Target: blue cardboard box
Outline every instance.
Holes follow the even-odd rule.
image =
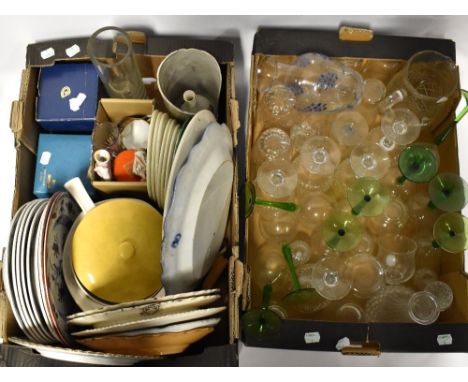
[[[92,153],[92,144],[91,135],[53,134],[39,134],[36,166],[33,192],[36,197],[41,198],[45,198],[50,196],[57,191],[64,191],[64,184],[73,177],[80,177],[86,189],[90,195],[94,195],[94,190],[87,176],[90,160]]]
[[[91,133],[95,122],[97,107],[102,87],[99,80],[97,71],[92,63],[59,63],[49,67],[41,68],[38,84],[38,94],[36,114],[36,120],[42,128],[51,132],[72,133]]]

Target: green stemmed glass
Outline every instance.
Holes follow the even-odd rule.
[[[433,235],[434,239],[431,245],[435,248],[440,248],[447,252],[454,253],[458,253],[468,249],[468,219],[459,213],[449,212],[440,216],[435,223],[433,229]]]
[[[446,140],[450,133],[457,125],[466,114],[468,114],[468,91],[466,90],[461,89],[461,93],[466,103],[465,107],[462,110],[456,117],[452,123],[441,133],[437,136],[434,142],[437,146],[441,144]]]
[[[272,284],[266,284],[263,288],[262,301],[262,305],[260,309],[252,309],[246,312],[242,317],[241,324],[246,334],[260,340],[264,340],[272,337],[280,332],[282,324],[282,320],[280,316],[268,308],[272,293]]]
[[[349,188],[347,193],[348,201],[352,208],[352,215],[373,216],[377,216],[381,214],[390,201],[390,191],[379,181],[373,178],[367,177],[360,178]]]
[[[345,212],[337,211],[330,215],[330,216],[324,223],[322,234],[324,240],[328,247],[336,251],[341,252],[349,251],[356,247],[359,243],[361,241],[363,229],[360,223],[352,215]]]
[[[289,270],[294,291],[291,292],[284,297],[283,300],[286,304],[291,305],[298,305],[313,302],[315,299],[318,303],[322,301],[321,297],[314,288],[302,288],[298,278],[296,270],[293,262],[291,249],[289,245],[287,244],[282,246],[282,251]]]
[[[468,202],[468,185],[464,180],[464,179],[457,175],[452,173],[441,173],[434,177],[429,184],[429,190],[430,201],[428,205],[431,208],[437,208],[446,212],[454,212],[462,210]]]
[[[402,175],[397,178],[397,183],[402,184],[407,180],[417,183],[427,183],[436,175],[439,168],[440,159],[435,145],[423,143],[417,143],[408,146],[400,152],[398,163]]]
[[[291,202],[287,202],[271,201],[259,199],[256,198],[256,192],[255,187],[252,182],[248,181],[245,184],[245,213],[246,217],[250,216],[253,210],[255,205],[259,205],[264,206],[275,208],[290,212],[295,212],[298,208],[297,204]]]

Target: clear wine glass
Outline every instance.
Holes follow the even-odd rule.
[[[398,198],[391,198],[389,202],[381,214],[377,216],[367,218],[367,227],[372,234],[379,236],[385,233],[401,233],[408,221],[408,210],[405,204]]]
[[[261,95],[260,102],[262,107],[269,113],[271,117],[276,118],[283,117],[289,114],[293,110],[296,103],[296,97],[293,91],[288,86],[282,85],[274,85],[264,91]]]
[[[286,271],[286,267],[280,247],[281,246],[274,242],[267,242],[259,247],[258,249],[250,255],[248,260],[252,270],[252,279],[259,288],[263,288],[264,285],[277,283],[281,275]]]
[[[299,157],[302,165],[311,173],[323,175],[329,175],[333,174],[336,167],[339,163],[341,159],[341,153],[339,148],[335,141],[328,137],[324,136],[315,136],[306,140],[301,148]]]
[[[395,108],[387,111],[383,114],[381,122],[381,129],[384,135],[391,141],[403,146],[412,143],[418,139],[421,129],[421,125],[419,120],[415,114],[408,109],[402,108]]]
[[[301,148],[308,138],[315,136],[322,136],[326,131],[327,122],[327,118],[319,115],[315,116],[316,115],[309,116],[309,114],[307,118],[304,117],[292,125],[290,132],[290,136],[292,148],[294,153],[300,152]]]
[[[280,209],[268,207],[262,208],[259,214],[258,223],[259,231],[265,240],[281,243],[287,243],[294,239],[298,232],[299,212],[295,212],[285,211]]]
[[[263,206],[282,210],[292,212],[296,211],[299,207],[293,202],[289,202],[275,201],[260,199],[256,197],[256,192],[254,184],[250,181],[246,181],[245,186],[245,216],[248,217],[250,216],[253,210],[255,205]]]
[[[322,192],[313,192],[304,194],[302,198],[299,200],[300,210],[300,218],[302,223],[313,231],[317,230],[325,220],[326,220],[333,210],[333,200],[324,193]]]
[[[385,285],[384,274],[384,269],[378,260],[372,255],[365,253],[360,253],[347,259],[346,263],[347,273],[351,281],[353,291],[357,296],[365,298],[378,292]]]
[[[413,289],[400,285],[387,286],[367,301],[365,308],[365,313],[366,317],[369,322],[410,322],[411,320],[408,313],[408,303],[411,297],[414,293]]]
[[[331,128],[332,134],[336,141],[345,146],[355,146],[362,143],[362,142],[367,136],[369,128],[366,120],[359,112],[353,111],[346,111],[338,114],[332,123]]]
[[[340,300],[345,297],[350,292],[352,284],[351,274],[347,272],[346,263],[338,256],[327,256],[318,261],[314,266],[312,277],[312,284],[320,295],[327,300]]]
[[[386,175],[391,165],[390,158],[386,151],[376,144],[365,144],[354,147],[350,155],[350,163],[354,172],[357,177],[372,177],[378,179],[380,179]]]
[[[309,244],[305,240],[301,240],[301,238],[297,238],[289,244],[294,265],[297,267],[306,264],[311,258],[311,249]]]
[[[283,130],[279,128],[270,128],[263,131],[256,141],[254,147],[255,162],[260,163],[266,160],[282,159],[289,159],[291,148],[290,136]]]
[[[365,314],[363,309],[360,305],[353,303],[345,303],[339,307],[336,311],[335,315],[338,321],[345,322],[365,322]]]
[[[438,280],[438,277],[435,271],[431,269],[427,268],[419,268],[421,269],[417,269],[412,279],[412,282],[414,286],[417,290],[424,290],[426,286],[433,282]]]
[[[319,191],[321,192],[325,192],[329,190],[333,183],[333,174],[325,175],[312,172],[304,164],[300,157],[297,157],[293,162],[294,167],[297,171],[298,177],[298,183],[296,193],[300,195],[306,193]]]
[[[376,78],[368,78],[364,80],[363,91],[363,102],[371,105],[375,105],[379,103],[385,97],[386,91],[386,87],[384,83],[380,80]]]
[[[296,169],[290,161],[283,159],[276,159],[269,161],[264,161],[259,167],[257,172],[256,183],[263,193],[272,198],[283,198],[291,196],[293,194],[298,182],[298,178]]]

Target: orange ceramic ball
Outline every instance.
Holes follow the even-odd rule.
[[[133,165],[135,157],[135,150],[126,150],[119,153],[116,157],[114,161],[114,176],[117,181],[139,181],[140,177],[134,174],[133,173]]]

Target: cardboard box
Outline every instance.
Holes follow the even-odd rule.
[[[467,276],[464,272],[464,253],[454,254],[442,253],[440,267],[441,279],[449,284],[454,292],[455,298],[452,307],[441,314],[437,322],[427,326],[410,323],[355,323],[339,322],[328,313],[323,315],[317,314],[314,318],[300,317],[284,320],[281,332],[274,338],[262,341],[243,334],[243,341],[249,346],[307,350],[337,351],[336,345],[340,339],[347,337],[354,346],[346,346],[341,352],[346,353],[379,355],[381,351],[390,352],[468,352],[468,287]],[[252,156],[252,147],[264,127],[258,117],[258,86],[256,74],[266,58],[272,56],[284,62],[290,62],[296,56],[310,52],[320,53],[330,57],[340,58],[351,63],[358,59],[378,65],[401,67],[407,59],[417,52],[423,50],[436,50],[455,60],[455,43],[451,40],[387,36],[365,32],[359,34],[359,41],[339,39],[338,31],[260,28],[255,37],[251,66],[251,74],[246,156],[240,156],[239,168],[246,168],[247,179],[254,179],[256,170]],[[244,202],[240,200],[240,237],[246,237],[245,243],[241,240],[241,253],[246,264],[258,248],[259,235],[255,212],[249,219],[245,220]],[[441,163],[440,171],[459,172],[458,155],[458,144],[455,130],[439,148]],[[260,291],[246,265],[245,289],[243,304],[243,308],[260,306]],[[420,140],[427,142],[445,128],[454,117],[454,109],[459,99],[453,101],[451,113],[436,131],[423,131]],[[451,338],[450,345],[442,339]],[[389,78],[395,73],[388,72]]]
[[[36,120],[42,128],[51,132],[74,133],[91,133],[95,123],[97,105],[103,88],[93,63],[60,63],[52,66],[41,68],[39,76],[37,106],[36,111]]]
[[[29,45],[27,49],[26,66],[23,72],[19,99],[12,104],[10,127],[15,134],[16,152],[16,173],[14,197],[12,204],[12,215],[16,212],[21,205],[33,199],[33,176],[36,160],[38,136],[41,128],[35,120],[35,104],[40,68],[71,59],[66,54],[66,48],[76,45],[81,49],[71,60],[89,62],[89,58],[86,54],[87,38],[73,38],[45,42]],[[239,301],[242,269],[238,256],[238,214],[237,169],[235,169],[231,208],[225,236],[228,243],[228,268],[222,274],[215,286],[221,288],[222,294],[221,302],[229,307],[222,315],[222,319],[212,334],[195,344],[182,354],[146,363],[146,365],[191,366],[234,366],[238,364],[237,349]],[[235,94],[233,45],[229,41],[215,40],[199,40],[180,37],[158,36],[146,37],[143,33],[131,32],[131,38],[138,43],[135,47],[137,58],[143,77],[154,77],[158,66],[165,56],[177,49],[186,48],[196,48],[206,50],[215,57],[220,64],[223,77],[223,82],[219,104],[219,122],[226,122],[233,134],[235,156],[237,156],[237,131],[239,127],[238,106]],[[14,336],[21,336],[21,332],[12,314],[2,283],[0,283],[0,333],[3,343],[0,347],[0,355],[4,364],[12,366],[40,365],[45,366],[56,366],[73,365],[67,362],[48,359],[29,349],[9,343],[8,338]],[[102,57],[106,57],[114,51],[110,47],[118,45],[110,41],[102,46]],[[156,86],[154,82],[146,87],[149,96],[159,102]],[[40,53],[52,47],[56,56],[43,58]],[[60,354],[61,348],[57,347],[56,351]]]

